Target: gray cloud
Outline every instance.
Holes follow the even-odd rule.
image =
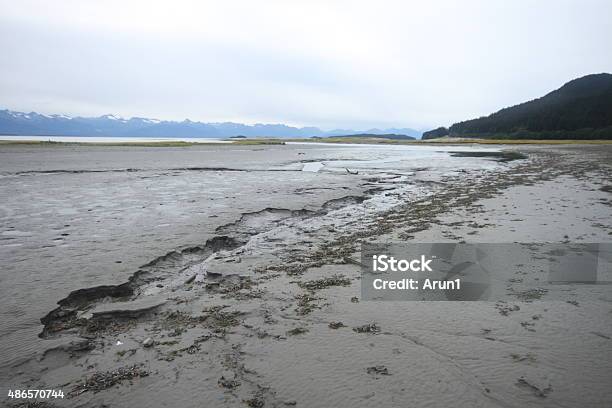
[[[607,41],[612,37],[612,28],[608,20],[612,12],[612,3],[605,1],[568,1],[364,2],[166,2],[96,2],[58,1],[53,3],[32,1],[12,2],[1,0],[0,33],[0,107],[19,110],[86,115],[112,114],[209,121],[280,122],[297,125],[354,128],[402,126],[426,128],[487,114],[504,106],[535,98],[580,75],[612,70],[612,58]]]

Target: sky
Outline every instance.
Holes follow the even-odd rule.
[[[176,120],[188,119],[207,122],[280,123],[298,126],[355,129],[407,127],[423,130],[493,113],[500,108],[537,98],[575,78],[591,73],[612,72],[612,0],[573,0],[351,1],[331,0],[201,1],[57,0],[51,1],[0,0],[0,108],[30,112],[91,116],[109,114]]]

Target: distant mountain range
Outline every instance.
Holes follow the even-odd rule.
[[[181,122],[134,117],[127,119],[108,114],[98,117],[71,117],[63,115],[45,115],[33,112],[28,113],[5,110],[0,110],[0,134],[9,135],[38,136],[95,136],[118,137],[182,137],[223,138],[235,136],[258,137],[324,137],[365,133],[372,134],[399,134],[420,138],[421,132],[408,128],[372,129],[358,131],[354,130],[340,129],[329,131],[323,131],[315,127],[304,127],[300,128],[279,124],[262,124],[248,125],[230,122],[214,123],[195,122],[187,119]]]
[[[359,138],[370,139],[372,138],[377,139],[400,140],[415,140],[415,137],[402,134],[382,134],[362,133],[364,134],[360,134],[338,135],[333,137],[338,138]]]
[[[449,128],[439,128],[423,133],[423,139],[431,139],[445,136],[460,137],[528,139],[612,139],[612,74],[603,73],[589,75],[570,81],[558,89],[540,98],[501,110],[486,117],[455,123]]]

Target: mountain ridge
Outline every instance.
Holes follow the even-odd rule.
[[[34,112],[26,113],[5,109],[0,111],[0,134],[22,136],[79,136],[83,137],[94,136],[121,137],[187,137],[220,138],[236,136],[259,137],[324,137],[341,135],[366,133],[373,134],[407,134],[405,136],[420,137],[421,132],[410,128],[401,128],[357,130],[338,129],[324,131],[316,127],[295,127],[282,124],[264,124],[260,123],[249,125],[232,122],[200,122],[187,119],[180,121],[172,121],[138,117],[124,118],[111,114],[107,114],[97,117],[72,117],[65,115],[45,115]]]
[[[457,137],[536,139],[612,139],[612,73],[589,74],[571,81],[541,97],[502,109],[487,116],[455,123],[447,129],[442,127],[423,133],[423,140],[446,136]]]

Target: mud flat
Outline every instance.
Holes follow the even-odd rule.
[[[612,242],[611,150],[609,146],[516,147],[511,154],[499,155],[500,147],[290,145],[262,147],[208,146],[151,151],[74,147],[59,151],[36,147],[3,149],[1,165],[3,272],[2,382],[6,388],[62,388],[67,398],[49,401],[54,406],[284,407],[425,406],[505,407],[544,406],[607,406],[612,400],[612,297],[608,288],[573,287],[568,302],[522,299],[511,302],[373,302],[360,301],[360,242],[460,242]]]

